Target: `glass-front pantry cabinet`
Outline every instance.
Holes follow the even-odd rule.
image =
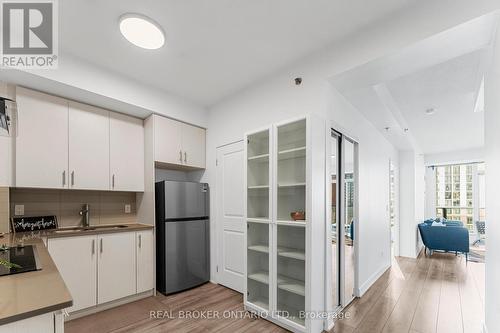
[[[325,198],[324,178],[325,164],[324,156],[325,126],[321,120],[309,116],[305,116],[248,133],[246,137],[246,252],[245,306],[247,310],[258,313],[264,318],[294,332],[321,332],[324,322],[319,319],[311,319],[311,314],[322,310],[324,301],[324,286],[323,282],[325,232],[324,228]]]

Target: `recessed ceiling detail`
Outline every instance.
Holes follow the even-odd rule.
[[[491,53],[490,47],[496,24],[495,16],[486,15],[425,39],[398,52],[350,70],[331,78],[331,82],[347,100],[378,128],[390,127],[391,131],[380,132],[400,150],[414,150],[424,154],[430,154],[472,149],[484,146],[484,115],[481,111],[484,107],[483,79]]]

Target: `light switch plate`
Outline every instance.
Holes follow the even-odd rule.
[[[125,213],[129,214],[130,212],[131,214],[131,205],[129,204],[125,204]]]
[[[16,216],[20,216],[24,215],[24,205],[15,205],[15,208],[14,213]]]

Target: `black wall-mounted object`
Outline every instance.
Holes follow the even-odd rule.
[[[57,218],[56,216],[38,216],[34,217],[17,217],[11,219],[11,226],[13,232],[18,232],[35,231],[42,230],[55,229],[58,227]]]
[[[7,106],[6,102],[8,101],[11,102],[15,102],[12,100],[7,98],[1,97],[0,98],[0,129],[4,129],[7,133],[8,134],[10,134],[10,130],[9,128],[11,120],[7,112]]]

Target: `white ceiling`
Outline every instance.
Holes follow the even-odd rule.
[[[430,154],[470,149],[484,146],[484,112],[474,113],[475,105],[490,52],[490,45],[495,27],[494,15],[489,15],[471,21],[411,46],[398,53],[348,71],[332,79],[332,84],[400,150],[415,150],[421,153]],[[434,115],[427,115],[425,111],[431,108],[435,109]]]
[[[210,105],[263,77],[284,67],[329,44],[358,30],[415,1],[411,0],[379,0],[375,1],[357,0],[203,0],[140,0],[65,0],[59,1],[60,21],[60,50],[62,55],[69,54],[136,80],[148,86],[162,89],[205,105]],[[118,20],[121,14],[135,12],[151,17],[161,25],[166,32],[166,45],[159,50],[142,50],[128,43],[119,33]]]
[[[387,86],[398,106],[420,148],[427,154],[446,152],[484,146],[484,112],[474,112],[477,94],[480,84],[482,57],[482,52],[478,51],[397,79],[390,82]],[[435,108],[435,113],[431,115],[426,115],[425,110]]]

